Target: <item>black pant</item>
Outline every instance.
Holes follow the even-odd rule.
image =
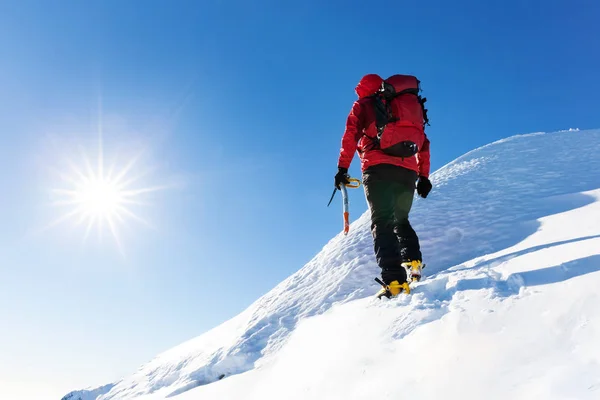
[[[369,168],[364,172],[363,177],[366,197],[371,211],[372,231],[377,262],[382,270],[382,280],[386,283],[396,280],[403,282],[407,280],[406,271],[401,265],[402,262],[414,260],[422,260],[418,238],[408,219],[413,200],[417,176],[416,172],[400,167],[386,164],[381,164]]]

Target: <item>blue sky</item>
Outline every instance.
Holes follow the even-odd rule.
[[[13,1],[0,4],[0,263],[0,397],[18,399],[60,396],[70,389],[106,383],[132,371],[157,353],[205,331],[236,314],[308,261],[341,227],[339,200],[330,208],[324,207],[331,193],[341,135],[357,81],[366,73],[418,75],[429,102],[433,170],[480,145],[518,133],[599,127],[600,54],[597,50],[599,5],[592,1],[418,2],[384,2],[332,1],[278,2],[114,1]],[[136,179],[134,188],[165,187],[142,197],[149,204],[130,207],[153,227],[129,220],[120,231],[122,252],[106,229],[83,240],[86,228],[69,221],[43,230],[69,208],[50,207],[55,189],[65,185],[58,172],[66,170],[70,159],[83,170],[81,147],[95,163],[100,130],[106,163],[121,167],[138,155],[129,174]],[[367,209],[362,192],[352,192],[351,211],[355,218]],[[350,171],[359,175],[357,158]]]

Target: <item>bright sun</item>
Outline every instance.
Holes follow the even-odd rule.
[[[57,198],[53,205],[65,208],[65,212],[48,227],[70,220],[85,227],[84,241],[88,238],[92,230],[96,229],[100,236],[105,228],[109,230],[119,248],[123,250],[119,231],[129,219],[150,226],[148,222],[134,212],[135,207],[148,205],[144,198],[149,193],[164,189],[164,187],[156,186],[138,187],[142,175],[134,175],[133,171],[139,157],[131,158],[123,167],[118,168],[115,163],[105,169],[104,156],[101,137],[96,163],[92,163],[91,158],[82,152],[81,163],[76,163],[71,160],[67,160],[68,170],[59,173],[64,187],[51,190]]]
[[[78,204],[85,213],[105,218],[109,218],[116,214],[122,205],[123,195],[119,187],[115,182],[107,181],[102,178],[96,178],[87,182],[78,190],[73,192],[74,202]]]
[[[103,177],[94,177],[86,180],[80,187],[70,192],[74,205],[79,208],[82,213],[92,217],[110,219],[117,216],[122,209],[125,203],[125,193],[117,182],[109,180]]]

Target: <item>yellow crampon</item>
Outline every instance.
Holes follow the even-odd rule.
[[[377,293],[376,297],[380,299],[381,297],[385,297],[389,298],[394,297],[403,292],[410,295],[410,288],[408,282],[405,282],[401,284],[397,280],[391,282],[387,285],[382,285],[382,289]]]
[[[404,262],[401,264],[407,271],[408,279],[412,281],[412,282],[416,282],[420,281],[421,277],[421,271],[423,266],[421,261],[417,260],[415,260],[408,262]]]

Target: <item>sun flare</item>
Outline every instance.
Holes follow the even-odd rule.
[[[80,206],[82,211],[90,215],[95,215],[105,218],[109,218],[113,216],[118,212],[118,208],[122,206],[123,193],[115,182],[111,181],[107,181],[102,178],[97,179],[93,179],[86,183],[80,188],[73,192],[74,202]]]
[[[87,239],[92,231],[96,230],[100,236],[105,229],[109,231],[118,246],[122,250],[120,229],[125,227],[128,221],[133,221],[147,226],[151,226],[146,220],[137,214],[137,208],[150,205],[145,197],[152,192],[164,189],[160,186],[140,186],[143,175],[136,166],[140,156],[129,159],[120,168],[116,162],[105,168],[104,153],[100,140],[97,158],[94,163],[85,152],[81,151],[81,163],[73,162],[71,158],[66,160],[67,170],[59,172],[63,187],[51,190],[56,200],[51,204],[66,209],[61,216],[49,226],[54,226],[70,220],[77,226],[85,226],[85,232],[83,239]]]

